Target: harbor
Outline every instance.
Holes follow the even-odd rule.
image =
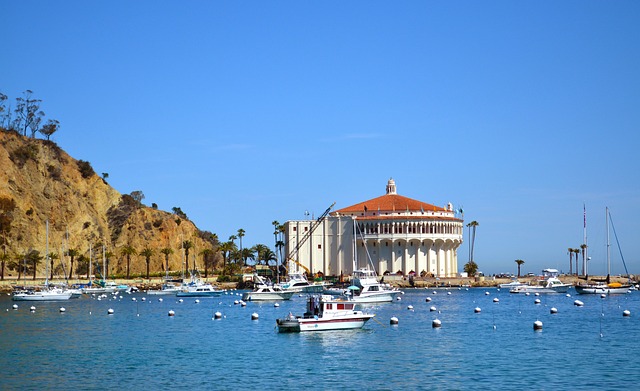
[[[486,389],[502,383],[513,389],[588,388],[607,376],[607,387],[625,386],[640,380],[640,365],[633,359],[612,359],[606,352],[621,352],[629,346],[628,336],[640,333],[640,297],[638,292],[601,297],[597,295],[579,296],[584,306],[576,306],[576,292],[539,296],[513,295],[503,288],[404,289],[405,293],[392,303],[363,306],[363,312],[376,315],[362,329],[305,333],[278,333],[275,319],[304,311],[307,296],[297,295],[286,301],[237,303],[243,291],[228,291],[219,297],[194,299],[149,296],[144,292],[99,298],[90,296],[64,302],[45,302],[33,304],[19,303],[19,307],[5,294],[0,298],[1,366],[7,369],[3,375],[3,387],[9,389],[94,388],[96,378],[121,384],[139,384],[156,389],[172,388],[178,384],[198,388],[233,389],[281,389],[285,388],[340,389]],[[535,321],[542,321],[543,327],[536,332],[533,327]],[[441,322],[441,327],[431,327],[435,318]]]

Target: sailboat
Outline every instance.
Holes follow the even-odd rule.
[[[17,301],[48,301],[67,300],[72,297],[72,292],[58,287],[49,286],[49,265],[48,240],[49,224],[47,219],[46,224],[46,246],[45,263],[46,267],[45,272],[45,285],[39,289],[30,289],[14,292],[12,296],[12,300]]]
[[[95,294],[116,293],[119,289],[117,285],[114,281],[107,281],[105,276],[106,272],[106,250],[104,244],[102,248],[103,252],[103,265],[101,273],[102,275],[102,280],[98,282],[90,281],[90,286],[81,289],[84,294]],[[89,266],[91,275],[91,265],[92,263],[90,258],[90,262]]]
[[[628,293],[632,288],[632,284],[622,284],[618,282],[610,282],[611,265],[610,258],[610,246],[609,227],[610,213],[608,207],[606,209],[606,223],[607,241],[606,245],[607,249],[607,278],[603,281],[596,281],[593,283],[579,284],[575,286],[577,293],[582,294],[621,294]],[[626,272],[626,265],[623,257],[623,262]],[[614,229],[614,235],[615,233],[615,227]],[[616,239],[617,241],[617,234]]]

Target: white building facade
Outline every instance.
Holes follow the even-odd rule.
[[[389,179],[385,195],[332,212],[322,220],[298,220],[285,222],[285,253],[310,273],[322,272],[326,276],[350,275],[354,269],[369,266],[373,267],[379,275],[391,273],[426,275],[440,277],[456,277],[458,273],[457,250],[463,241],[463,220],[457,216],[451,204],[443,208],[398,195],[394,180]]]

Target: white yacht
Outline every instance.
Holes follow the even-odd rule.
[[[351,295],[353,300],[359,303],[371,303],[392,302],[398,294],[402,294],[403,292],[382,282],[378,281],[376,272],[374,270],[366,268],[354,270],[352,278],[352,286],[347,290],[351,291],[347,294]]]
[[[573,284],[566,284],[558,279],[559,271],[556,269],[544,269],[542,278],[537,285],[523,285],[512,288],[509,292],[512,293],[566,293]]]
[[[286,290],[276,284],[271,284],[262,277],[255,274],[253,275],[254,282],[254,289],[251,291],[243,293],[242,300],[247,301],[284,300],[289,300],[296,291],[292,290]]]
[[[327,295],[311,295],[307,302],[307,311],[301,316],[296,316],[291,313],[286,317],[275,320],[279,331],[280,332],[296,332],[319,331],[335,330],[356,329],[362,328],[367,321],[375,316],[355,309],[357,303],[348,299],[335,299],[331,296]]]

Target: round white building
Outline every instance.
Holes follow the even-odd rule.
[[[456,277],[458,273],[457,250],[463,240],[463,220],[457,216],[451,204],[440,207],[396,194],[396,184],[391,178],[387,184],[385,195],[334,211],[323,219],[289,221],[285,223],[285,253],[289,255],[293,268],[297,265],[311,274],[321,272],[325,275],[349,275],[356,268],[373,267],[378,274],[428,275],[438,277]]]

